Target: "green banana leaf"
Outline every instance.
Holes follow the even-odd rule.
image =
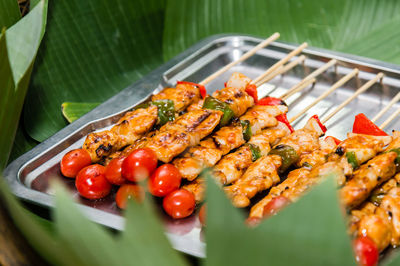
[[[357,1],[335,0],[309,0],[305,1],[291,0],[286,1],[266,0],[256,0],[252,1],[240,0],[204,0],[198,1],[182,0],[168,0],[167,5],[163,46],[164,58],[168,59],[201,39],[213,34],[234,32],[249,34],[264,37],[277,31],[281,33],[281,40],[296,43],[301,43],[306,41],[312,46],[342,51],[395,63],[400,64],[400,35],[397,30],[400,26],[400,2],[395,0],[382,1],[378,0],[361,0]]]
[[[6,165],[12,146],[23,104],[33,66],[33,62],[35,58],[46,24],[46,20],[45,7],[48,3],[43,0],[26,16],[7,30],[2,32],[0,38],[0,85],[1,89],[0,94],[0,122],[0,130],[2,137],[0,140],[0,148],[2,152],[0,155],[0,170]]]
[[[1,0],[0,3],[0,29],[4,27],[9,27],[15,24],[21,17],[20,10],[19,12],[18,2],[13,0]]]
[[[101,102],[107,99],[151,70],[161,63],[162,55],[162,35],[164,16],[164,1],[155,0],[113,1],[87,1],[72,0],[68,1],[50,1],[48,11],[49,15],[47,31],[39,52],[31,85],[26,99],[24,111],[24,124],[29,135],[37,141],[42,141],[56,132],[67,124],[60,111],[61,104],[66,101],[77,102]]]
[[[71,123],[88,112],[100,104],[98,103],[88,103],[66,102],[61,105],[62,113],[66,120],[70,123]]]

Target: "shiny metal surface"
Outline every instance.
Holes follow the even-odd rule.
[[[236,59],[259,43],[261,39],[248,36],[217,35],[200,42],[130,86],[78,120],[68,126],[10,164],[3,172],[15,195],[24,200],[46,207],[53,207],[53,198],[49,180],[60,179],[72,192],[82,210],[89,218],[98,223],[119,230],[123,229],[124,220],[114,202],[114,194],[98,201],[91,201],[81,198],[76,192],[73,180],[61,177],[59,166],[59,161],[66,152],[82,145],[85,137],[91,131],[104,129],[115,123],[123,113],[147,98],[152,93],[167,85],[173,85],[177,80],[200,81],[223,66]],[[306,75],[332,58],[340,60],[339,66],[331,69],[319,76],[315,86],[293,96],[287,100],[289,107],[288,118],[292,116],[321,94],[332,84],[355,67],[361,69],[357,79],[351,81],[311,109],[294,124],[295,128],[300,128],[311,115],[318,114],[321,118],[328,114],[355,91],[358,87],[380,71],[386,74],[381,84],[376,84],[327,122],[328,130],[327,134],[340,138],[345,138],[347,132],[351,130],[355,114],[362,112],[371,118],[400,90],[400,67],[382,62],[314,48],[309,48],[303,52],[307,57],[303,65],[297,67],[282,76],[278,76],[260,88],[259,95],[280,96],[286,90],[298,82]],[[275,42],[252,57],[207,85],[207,90],[211,92],[221,87],[233,71],[240,71],[253,79],[297,46],[279,42]],[[176,249],[195,256],[203,257],[205,245],[201,238],[201,229],[197,216],[193,216],[177,222],[164,216],[167,234]],[[396,104],[377,123],[381,123],[400,106]],[[388,126],[387,130],[400,128],[400,122],[398,118]]]

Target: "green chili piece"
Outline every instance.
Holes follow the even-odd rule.
[[[240,124],[242,125],[243,131],[243,137],[245,141],[249,141],[252,135],[251,127],[250,125],[250,121],[248,120],[240,120]]]
[[[280,174],[281,173],[285,172],[288,168],[299,160],[299,157],[297,153],[294,149],[293,147],[286,145],[280,144],[274,148],[268,153],[271,155],[277,155],[281,156],[282,160],[282,164],[279,169]]]
[[[144,109],[148,108],[151,104],[151,102],[145,102],[143,103],[142,103],[135,107],[134,110],[140,109]]]
[[[224,113],[220,121],[220,126],[225,126],[229,124],[231,120],[234,116],[234,112],[232,110],[229,105],[217,99],[210,96],[209,96],[205,98],[203,105],[203,109],[209,109],[222,111]]]
[[[252,160],[253,162],[260,158],[261,157],[261,153],[260,149],[257,145],[251,144],[245,144],[250,148],[252,155]]]
[[[397,153],[397,156],[395,162],[398,166],[400,163],[400,148],[394,148],[396,149],[392,149],[388,152],[393,152]]]
[[[358,162],[355,152],[351,151],[352,152],[347,152],[346,155],[348,162],[348,163],[352,165],[353,169],[357,169],[359,165]]]
[[[167,123],[169,121],[173,121],[175,118],[175,110],[174,103],[172,100],[164,99],[166,100],[161,100],[153,101],[152,104],[156,106],[157,106],[158,111],[159,125],[163,125]]]
[[[370,201],[377,206],[379,206],[380,205],[382,200],[385,195],[386,194],[384,189],[381,187],[378,189],[373,191],[370,197]]]

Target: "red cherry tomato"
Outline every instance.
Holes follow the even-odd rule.
[[[263,214],[264,217],[268,217],[274,215],[279,211],[290,203],[290,200],[283,196],[278,196],[274,198],[264,207]]]
[[[149,149],[146,148],[142,149],[138,149],[131,152],[122,163],[122,176],[130,181],[135,182],[141,181],[149,177],[154,170],[157,166],[157,157],[155,153]]]
[[[156,170],[150,178],[148,182],[148,187],[151,194],[158,197],[163,197],[175,190],[179,188],[181,181],[181,175],[178,169],[174,165],[170,164],[164,164],[157,168]]]
[[[88,199],[98,199],[102,198],[106,196],[110,193],[112,186],[108,181],[105,176],[105,167],[101,165],[97,164],[93,164],[82,169],[78,174],[75,181],[75,185],[80,195]]]
[[[355,239],[353,243],[353,246],[356,257],[357,262],[362,266],[374,266],[378,264],[379,253],[377,248],[375,244],[370,238],[362,236]]]
[[[76,149],[71,151],[64,155],[62,159],[60,164],[61,168],[61,172],[64,176],[72,178],[76,177],[76,176],[80,170],[89,165],[92,163],[91,158],[89,154],[86,150],[82,149]]]
[[[206,204],[203,204],[200,209],[199,214],[199,220],[202,225],[202,226],[206,226]]]
[[[166,213],[175,219],[179,219],[184,218],[190,216],[193,212],[195,208],[195,199],[194,194],[184,189],[180,189],[172,192],[166,196],[163,200],[163,207]]]
[[[126,208],[128,199],[133,199],[139,202],[143,202],[145,195],[144,189],[140,186],[135,184],[123,184],[118,190],[116,194],[116,198],[115,198],[117,206],[121,209],[125,209]]]
[[[125,157],[119,157],[121,158],[116,158],[112,159],[106,167],[105,172],[105,176],[110,183],[116,185],[122,185],[126,180],[122,175],[121,173],[122,169],[122,164],[125,159]]]

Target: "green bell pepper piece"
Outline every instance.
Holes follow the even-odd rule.
[[[260,158],[261,156],[261,152],[260,148],[256,145],[252,144],[247,143],[249,144],[245,144],[250,148],[252,155],[252,160],[253,162]]]
[[[159,120],[158,123],[159,125],[163,125],[167,123],[169,121],[173,121],[175,118],[175,110],[174,103],[172,100],[164,99],[165,100],[161,100],[153,101],[152,104],[158,107],[158,116]]]
[[[281,156],[282,160],[282,164],[279,169],[280,174],[281,173],[285,172],[288,168],[299,160],[299,156],[293,147],[287,145],[281,144],[279,145],[278,145],[269,152],[270,155],[277,155]]]
[[[222,111],[224,113],[220,121],[220,126],[225,126],[229,124],[231,120],[234,116],[234,112],[232,110],[229,105],[217,99],[210,96],[209,96],[205,98],[202,109],[209,109]]]
[[[355,152],[351,151],[352,152],[347,152],[346,155],[348,163],[352,165],[353,169],[357,169],[359,166],[359,165]]]
[[[243,129],[243,137],[245,141],[249,141],[252,135],[251,127],[250,125],[250,121],[248,120],[240,120],[241,125]]]

